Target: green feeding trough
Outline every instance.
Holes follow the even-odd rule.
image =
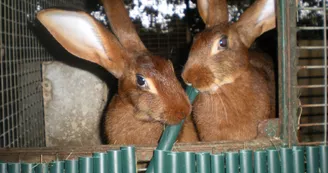
[[[230,173],[254,173],[252,172],[264,173],[328,173],[327,165],[328,163],[328,146],[323,145],[321,146],[311,146],[287,148],[281,148],[252,151],[253,150],[243,150],[231,152],[218,153],[214,154],[205,152],[176,152],[159,150],[155,150],[153,160],[154,173],[219,173],[223,172]],[[92,157],[80,157],[76,160],[54,161],[50,163],[0,163],[0,173],[89,173],[137,173],[137,166],[135,150],[134,146],[125,146],[118,150],[113,150],[103,153],[93,153]]]

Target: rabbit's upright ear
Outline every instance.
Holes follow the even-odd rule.
[[[80,11],[69,11],[57,9],[47,9],[39,12],[37,15],[38,20],[42,23],[53,36],[67,51],[76,56],[81,58],[98,64],[106,69],[118,78],[122,75],[124,68],[124,57],[123,55],[124,51],[122,47],[114,35],[107,30],[104,26],[87,13]]]
[[[199,13],[203,20],[206,25],[206,27],[210,27],[221,23],[227,23],[229,19],[228,14],[228,9],[226,0],[197,0],[197,8]]]
[[[256,0],[252,6],[247,9],[241,16],[239,20],[239,21],[234,24],[237,28],[237,32],[238,32],[243,43],[248,47],[253,43],[256,38],[265,32],[274,28],[275,28],[276,24],[275,7],[275,0]]]
[[[113,32],[123,46],[124,47],[130,51],[139,52],[143,52],[148,51],[141,40],[137,33],[135,29],[135,26],[130,19],[128,12],[125,7],[124,2],[123,0],[102,0],[107,17],[108,17],[109,23]]]

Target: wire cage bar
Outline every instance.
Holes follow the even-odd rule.
[[[279,0],[277,3],[278,14],[277,15],[278,42],[278,81],[279,85],[278,89],[279,97],[279,115],[281,122],[281,138],[285,144],[291,145],[295,144],[297,140],[296,133],[296,117],[298,105],[297,104],[297,89],[293,87],[296,86],[296,73],[294,69],[296,62],[294,58],[295,56],[296,34],[295,26],[296,22],[296,15],[295,2],[291,1]]]

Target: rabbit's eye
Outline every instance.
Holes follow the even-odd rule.
[[[136,76],[137,81],[137,85],[141,87],[145,87],[146,85],[146,81],[144,77],[138,74]]]
[[[228,44],[227,36],[224,35],[224,37],[223,35],[219,41],[220,48],[226,48]]]

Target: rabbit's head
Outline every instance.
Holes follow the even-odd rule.
[[[124,3],[120,0],[104,0],[104,6],[111,26],[112,32],[108,30],[100,23],[87,13],[80,11],[70,11],[58,9],[48,9],[40,11],[37,15],[38,19],[62,46],[69,52],[76,56],[94,63],[98,64],[106,69],[119,80],[118,98],[128,104],[132,104],[135,109],[135,118],[145,121],[159,121],[168,124],[177,124],[191,112],[191,106],[185,93],[175,75],[173,67],[170,60],[157,56],[152,55],[145,47],[137,34],[125,8]]]
[[[192,47],[190,51],[188,60],[183,71],[182,76],[185,82],[203,92],[214,92],[222,85],[234,82],[235,79],[242,75],[249,66],[248,49],[255,39],[263,33],[275,27],[275,4],[274,0],[258,0],[242,14],[240,18],[236,23],[230,24],[228,22],[228,12],[226,0],[198,0],[197,3],[199,12],[206,25],[205,30],[195,36]]]

